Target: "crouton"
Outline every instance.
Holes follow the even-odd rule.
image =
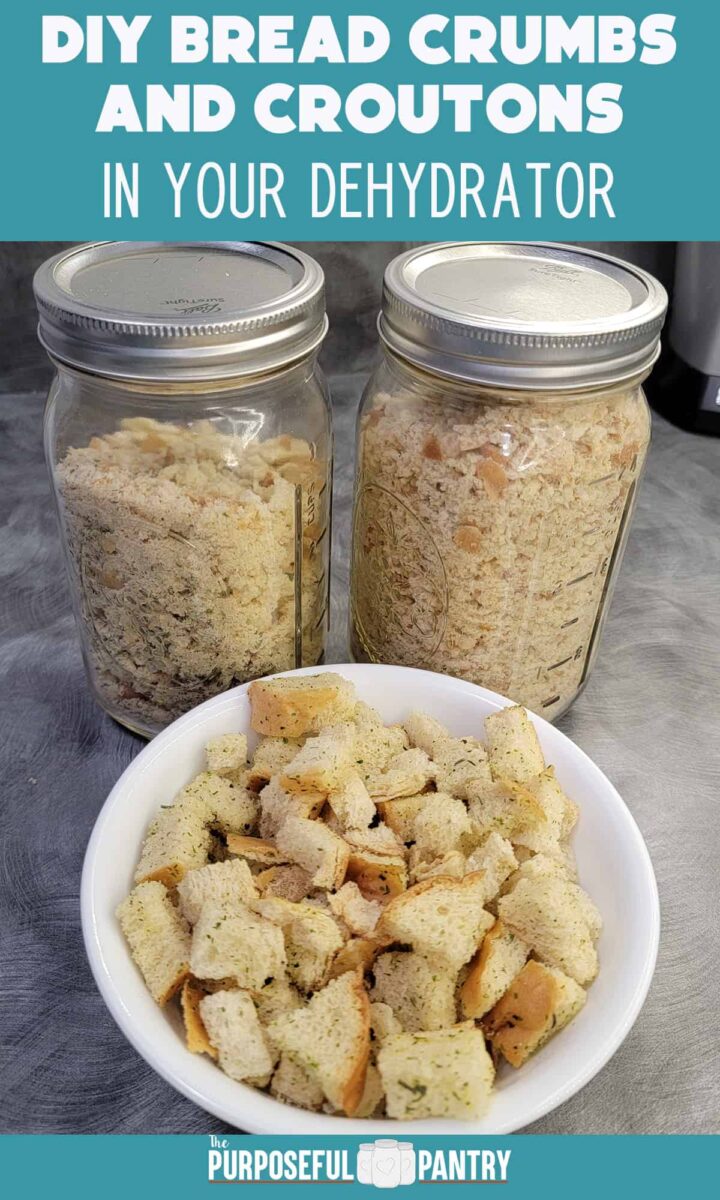
[[[464,738],[449,738],[437,744],[432,757],[435,765],[435,777],[438,790],[448,792],[463,799],[467,799],[469,785],[479,783],[487,784],[493,781],[485,747],[477,739],[466,737]]]
[[[277,831],[276,841],[279,851],[311,874],[313,887],[335,890],[341,886],[344,881],[350,855],[349,847],[341,838],[321,822],[290,816]]]
[[[481,939],[493,923],[493,917],[482,908],[486,887],[483,874],[468,874],[462,879],[438,876],[417,884],[388,903],[378,924],[376,936],[387,944],[394,942],[411,945],[413,949],[436,962],[457,970],[473,956]]]
[[[534,880],[544,876],[553,875],[560,878],[569,878],[563,862],[557,858],[553,858],[543,854],[535,854],[521,862],[517,869],[513,872],[501,886],[501,895],[507,894],[523,879]],[[515,849],[518,859],[523,848],[519,847]]]
[[[376,816],[376,807],[359,775],[352,773],[345,780],[341,787],[330,792],[326,798],[342,829],[366,829]]]
[[[148,829],[134,877],[136,883],[156,881],[171,889],[182,879],[186,872],[204,866],[207,862],[211,847],[211,835],[208,827],[209,813],[204,805],[190,805],[181,803],[178,796],[178,802],[160,810]]]
[[[279,776],[280,784],[289,792],[321,792],[326,794],[341,788],[352,769],[355,744],[355,729],[350,723],[329,726],[316,736],[309,738]]]
[[[430,781],[434,779],[435,769],[430,759],[421,749],[410,749],[401,752],[389,760],[385,769],[374,771],[370,776],[367,782],[368,791],[373,798],[387,800],[405,796],[411,796],[423,791]]]
[[[411,879],[414,884],[438,875],[459,878],[463,877],[467,872],[467,864],[464,854],[456,849],[428,862],[414,862],[411,872]],[[411,860],[414,860],[415,855],[411,851]]]
[[[362,829],[350,828],[344,834],[344,838],[350,846],[352,851],[369,851],[374,854],[396,856],[403,854],[403,846],[396,834],[386,825],[381,822],[374,827]]]
[[[432,799],[433,793],[422,793],[406,797],[402,797],[391,800],[378,800],[376,807],[382,819],[387,825],[398,837],[401,842],[407,845],[413,842],[413,830],[415,819],[422,810]]]
[[[517,860],[511,842],[496,832],[492,832],[484,840],[467,858],[467,871],[482,872],[485,876],[487,897],[488,901],[496,896],[504,882],[518,866]]]
[[[208,993],[197,981],[189,979],[184,983],[181,993],[181,1007],[185,1029],[187,1049],[193,1053],[205,1053],[216,1060],[219,1054],[210,1041],[200,1013],[200,1002]]]
[[[200,1014],[211,1044],[216,1048],[221,1069],[233,1079],[263,1086],[268,1082],[274,1065],[274,1058],[261,1026],[251,997],[242,990],[216,992],[203,998],[200,1002]]]
[[[487,1110],[495,1074],[492,1061],[486,1049],[484,1035],[470,1023],[463,1023],[444,1030],[395,1034],[383,1042],[378,1054],[378,1066],[386,1098],[387,1115],[392,1119],[406,1120],[440,1117],[468,1120],[480,1118]]]
[[[566,1026],[585,1004],[586,994],[576,981],[557,969],[532,960],[523,967],[502,998],[486,1016],[483,1025],[495,1053],[502,1056],[514,1067],[519,1067],[552,1036]]]
[[[315,1079],[334,1108],[350,1116],[354,1115],[363,1096],[370,1048],[369,1002],[360,973],[348,972],[329,983],[312,997],[306,1007],[276,1020],[270,1027],[271,1036],[280,1048]]]
[[[298,991],[290,982],[286,975],[282,974],[275,977],[269,977],[260,989],[251,992],[259,1018],[263,1025],[267,1025],[283,1014],[302,1007],[302,1000]]]
[[[117,916],[133,957],[154,1000],[162,1007],[181,988],[189,973],[191,941],[187,923],[172,903],[164,885],[158,881],[146,881],[137,885],[117,909]]]
[[[203,904],[209,901],[228,910],[239,904],[250,904],[258,895],[248,863],[241,859],[230,859],[224,862],[212,863],[187,873],[178,885],[177,889],[180,908],[186,920],[193,926],[197,921]]]
[[[384,1002],[372,1001],[370,1005],[370,1020],[372,1040],[376,1043],[380,1043],[390,1036],[403,1031],[402,1025],[390,1005]]]
[[[532,793],[523,785],[508,779],[499,778],[490,784],[483,784],[477,781],[468,784],[467,791],[469,805],[468,809],[474,836],[480,840],[494,831],[513,842],[522,831],[545,824],[545,816],[541,805]]]
[[[258,900],[254,908],[264,917],[283,929],[287,962],[287,972],[290,979],[302,992],[309,992],[321,986],[326,981],[331,963],[336,953],[344,944],[345,939],[332,916],[307,903],[295,903],[276,897]]]
[[[280,774],[298,752],[304,742],[300,739],[284,738],[265,738],[258,744],[253,755],[248,775],[248,788],[258,791],[275,776]]]
[[[519,706],[511,706],[492,714],[485,719],[485,728],[488,739],[488,756],[493,777],[497,779],[508,779],[523,783],[527,783],[545,770],[545,761],[534,726],[525,709]]]
[[[597,973],[598,963],[586,905],[579,895],[580,889],[566,879],[553,875],[543,875],[535,879],[521,879],[509,893],[498,901],[498,914],[509,929],[526,941],[539,959],[550,966],[556,967],[583,985],[592,981]]]
[[[528,782],[527,787],[542,807],[545,819],[542,823],[519,831],[515,838],[516,843],[536,853],[543,853],[553,857],[562,858],[564,853],[561,844],[571,831],[577,818],[576,806],[566,797],[557,780],[554,769],[550,767],[534,779]]]
[[[487,933],[478,952],[473,960],[460,992],[460,999],[463,1017],[479,1019],[500,1000],[524,965],[530,953],[530,947],[498,920]]]
[[[252,712],[252,729],[259,734],[276,737],[298,737],[318,733],[324,726],[351,719],[356,705],[355,689],[352,683],[337,674],[326,672],[311,676],[299,676],[257,680],[250,684],[249,690]]]
[[[435,859],[451,851],[460,849],[463,838],[470,834],[472,827],[465,804],[459,799],[447,793],[438,792],[428,796],[428,803],[422,807],[413,824],[414,861],[431,862]]]
[[[192,935],[190,962],[192,973],[199,979],[235,979],[239,987],[254,990],[260,990],[268,978],[274,978],[285,973],[286,958],[282,930],[243,905],[231,913],[221,907],[209,902],[203,905]]]
[[[376,1066],[372,1062],[368,1062],[363,1093],[354,1115],[358,1119],[369,1118],[376,1114],[384,1099],[384,1093],[380,1076]]]
[[[290,864],[270,867],[259,873],[253,878],[259,894],[266,898],[275,896],[295,902],[303,900],[309,895],[312,889],[312,877],[307,871],[295,864]]]
[[[351,934],[362,936],[371,936],[382,913],[382,905],[376,901],[366,900],[355,883],[348,880],[336,893],[328,893],[328,900],[330,908],[334,915],[343,922]]]
[[[402,724],[408,736],[411,746],[422,750],[429,758],[434,759],[435,747],[451,738],[450,731],[438,721],[423,712],[414,710]]]
[[[326,794],[316,792],[290,793],[285,790],[280,783],[279,777],[275,777],[261,790],[259,798],[260,806],[260,816],[259,829],[261,837],[265,839],[273,839],[279,828],[287,817],[292,816],[314,819],[318,817],[326,801]]]
[[[359,701],[354,710],[353,721],[356,730],[355,769],[367,784],[369,778],[378,771],[383,771],[392,758],[408,748],[408,738],[403,728],[398,725],[385,726],[379,714],[368,705]]]
[[[324,1100],[324,1093],[316,1079],[288,1055],[282,1054],[270,1084],[270,1092],[277,1100],[312,1111],[320,1111]]]
[[[443,1028],[456,1024],[455,986],[457,972],[441,968],[416,952],[399,951],[381,954],[376,960],[372,969],[373,984],[371,994],[372,1001],[388,1004],[404,1029],[410,1032]]]
[[[347,869],[347,879],[356,883],[360,891],[365,899],[383,901],[401,894],[407,888],[407,867],[403,855],[379,855],[368,850],[354,849],[350,854]]]
[[[239,733],[229,733],[212,739],[206,745],[206,758],[208,771],[220,774],[242,770],[247,766],[247,737]]]
[[[270,866],[286,864],[288,860],[288,855],[283,853],[279,848],[270,841],[252,836],[233,834],[227,834],[227,849],[230,854],[244,858],[252,865]]]
[[[356,971],[361,968],[362,973],[370,969],[381,947],[375,939],[370,937],[359,937],[349,939],[337,953],[330,967],[329,975],[330,979],[339,977],[349,971]]]
[[[218,790],[210,801],[210,829],[225,836],[229,834],[250,834],[256,826],[258,814],[258,801],[254,794],[230,780],[220,776],[214,776],[228,786]]]

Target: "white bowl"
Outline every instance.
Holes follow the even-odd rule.
[[[133,963],[115,917],[115,909],[129,891],[145,830],[158,808],[204,767],[203,745],[212,737],[231,731],[249,731],[250,716],[247,686],[241,686],[200,705],[167,728],[136,757],[112,790],[98,818],[86,852],[81,891],[81,915],[86,948],[92,971],[108,1008],[130,1042],[159,1074],[197,1105],[241,1130],[265,1134],[427,1134],[498,1135],[510,1133],[542,1117],[581,1089],[610,1059],[630,1030],[644,1002],[654,969],[659,937],[659,902],[650,857],[636,823],[614,787],[592,761],[557,729],[540,718],[533,717],[547,761],[555,766],[561,786],[581,807],[574,842],[580,880],[602,912],[604,927],[599,947],[600,972],[578,1017],[519,1071],[501,1068],[489,1114],[477,1122],[356,1120],[304,1111],[281,1103],[224,1075],[208,1058],[188,1053],[174,1006],[165,1012],[155,1005]],[[393,666],[348,664],[332,667],[355,683],[359,697],[378,709],[386,721],[397,721],[418,707],[442,721],[457,735],[482,734],[483,717],[509,703],[502,697],[466,682],[433,673]]]

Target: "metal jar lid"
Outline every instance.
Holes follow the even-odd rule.
[[[663,286],[648,273],[630,264],[595,251],[551,243],[470,243],[430,244],[399,255],[387,266],[379,325],[381,337],[394,352],[429,371],[489,386],[538,390],[565,390],[614,384],[649,369],[658,357],[668,297]]]
[[[300,251],[278,243],[226,242],[222,243],[102,242],[77,246],[48,260],[36,271],[34,286],[39,315],[39,339],[53,358],[74,367],[109,377],[139,380],[202,381],[269,372],[306,356],[319,346],[327,331],[323,273],[318,263]]]

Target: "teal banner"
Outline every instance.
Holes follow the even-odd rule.
[[[153,1196],[192,1197],[216,1195],[215,1184],[237,1184],[247,1196],[265,1195],[265,1185],[272,1184],[271,1197],[285,1198],[321,1195],[327,1198],[372,1195],[376,1190],[397,1189],[400,1196],[466,1196],[460,1185],[503,1187],[503,1200],[524,1197],[553,1200],[604,1200],[609,1193],[618,1200],[650,1193],[657,1200],[676,1197],[696,1188],[716,1194],[720,1147],[717,1137],[520,1137],[492,1139],[418,1137],[409,1142],[360,1143],[356,1138],[312,1139],[244,1137],[157,1136],[135,1137],[91,1136],[5,1137],[0,1139],[0,1161],[5,1195],[36,1198],[57,1194],[111,1200]]]
[[[536,5],[455,2],[331,3],[312,1],[212,6],[161,0],[118,9],[63,0],[24,0],[3,11],[2,91],[4,176],[0,200],[0,236],[4,239],[413,239],[717,239],[720,159],[717,152],[719,4],[688,0],[657,13],[650,2]]]

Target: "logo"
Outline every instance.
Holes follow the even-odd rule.
[[[417,1175],[415,1151],[411,1142],[399,1142],[393,1139],[377,1139],[371,1143],[361,1143],[358,1151],[356,1165],[356,1179],[358,1183],[373,1186],[377,1188],[394,1188],[415,1183]]]

